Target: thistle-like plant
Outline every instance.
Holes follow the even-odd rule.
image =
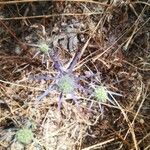
[[[57,85],[58,85],[60,91],[66,94],[68,93],[72,93],[74,91],[75,87],[75,83],[74,78],[70,76],[67,74],[62,76],[61,76],[58,81]]]
[[[18,130],[16,134],[16,139],[20,142],[24,144],[29,144],[33,139],[33,134],[31,130],[27,128],[23,128],[23,129]]]
[[[42,58],[42,63],[46,63],[52,56],[53,54],[54,56],[54,48],[51,47],[53,47],[52,44],[51,40],[47,37],[45,29],[46,28],[42,25],[41,24],[42,30],[42,36],[40,36],[40,39],[39,37],[38,42],[34,43],[26,43],[26,45],[30,46],[35,48],[35,51],[32,53],[34,53],[32,58],[34,58],[40,56],[41,60]],[[32,26],[37,28],[39,27],[36,26]]]
[[[64,96],[70,95],[68,96],[72,99],[73,99],[77,106],[78,106],[78,103],[75,96],[75,93],[78,87],[78,85],[77,80],[78,80],[73,74],[65,73],[66,74],[61,73],[55,77],[54,82],[54,83],[50,85],[48,89],[41,95],[37,98],[38,101],[43,99],[46,96],[55,90],[61,94],[59,94],[58,107],[60,111],[62,101]],[[56,87],[56,89],[53,88]]]
[[[43,53],[47,53],[49,51],[49,47],[47,43],[46,42],[42,42],[40,43],[39,44],[39,50]]]
[[[97,86],[94,90],[94,96],[97,100],[101,102],[106,103],[106,102],[108,98],[109,100],[108,95],[106,88],[103,86]]]
[[[53,77],[53,84],[51,84],[47,90],[41,95],[37,98],[38,101],[41,100],[50,93],[54,90],[54,87],[57,87],[58,90],[56,90],[60,93],[58,102],[58,106],[59,110],[61,108],[61,104],[64,96],[65,96],[69,95],[73,100],[76,104],[78,107],[78,103],[75,94],[76,91],[80,89],[80,85],[78,84],[79,78],[76,77],[73,73],[73,67],[76,63],[78,58],[77,59],[77,55],[75,55],[73,59],[70,63],[70,64],[67,69],[64,68],[58,58],[54,56],[52,59],[53,60],[55,69],[59,72],[58,73],[54,79]]]
[[[111,91],[106,88],[105,86],[101,85],[92,85],[93,90],[92,97],[98,102],[100,109],[100,110],[102,113],[103,115],[103,109],[102,104],[104,104],[108,102],[109,102],[114,105],[118,104],[117,103],[116,98],[115,100],[114,95],[118,96],[122,96],[122,95]],[[93,101],[91,101],[91,105],[90,108],[92,107],[93,103]]]
[[[53,49],[49,47],[49,43],[48,42],[44,40],[40,40],[38,44],[28,44],[28,45],[36,48],[36,51],[32,58],[34,58],[38,56],[41,56],[42,60],[41,58],[42,62],[43,63],[44,63],[51,58],[54,54],[54,50]]]

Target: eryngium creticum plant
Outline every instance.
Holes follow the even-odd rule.
[[[56,77],[53,78],[53,84],[51,84],[45,92],[37,98],[38,101],[42,100],[45,97],[52,92],[52,91],[57,89],[57,90],[59,93],[58,107],[59,109],[60,110],[63,98],[65,96],[69,95],[70,98],[73,99],[73,100],[78,107],[78,102],[76,96],[76,92],[82,89],[80,85],[79,84],[79,78],[74,75],[73,70],[74,66],[75,66],[78,59],[79,54],[78,51],[75,55],[66,70],[61,63],[58,57],[54,56],[52,58],[53,63],[54,61],[54,66],[57,71],[57,73]]]
[[[18,141],[24,144],[29,144],[33,139],[33,134],[31,130],[32,129],[24,128],[19,130],[18,130],[16,134],[16,137]]]
[[[43,25],[33,25],[32,28],[40,28],[40,30],[42,29],[41,33],[42,31],[41,35],[37,34],[38,36],[34,38],[38,41],[30,43],[32,41],[28,40],[30,41],[25,44],[31,47],[34,47],[35,50],[33,51],[32,49],[30,49],[32,53],[32,50],[33,52],[33,56],[32,59],[36,57],[38,57],[42,60],[42,64],[47,63],[48,63],[49,59],[52,59],[50,58],[54,55],[55,51],[51,39],[47,36],[45,28]]]
[[[121,94],[114,92],[113,92],[109,90],[108,89],[107,87],[101,84],[95,83],[91,85],[91,101],[90,108],[91,110],[94,102],[95,102],[99,104],[99,107],[102,114],[103,116],[103,106],[101,105],[104,105],[109,102],[113,105],[117,105],[117,102],[115,98],[113,97],[116,96],[122,96]]]

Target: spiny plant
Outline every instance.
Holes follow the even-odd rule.
[[[93,88],[94,89],[92,95],[93,99],[94,97],[99,104],[101,113],[103,110],[103,109],[101,105],[102,103],[106,103],[109,102],[114,105],[116,105],[116,101],[113,95],[119,96],[123,96],[121,94],[110,91],[104,86],[102,85],[94,85]],[[92,106],[93,105],[89,106],[92,107]]]
[[[77,51],[72,60],[70,64],[66,70],[59,60],[59,59],[56,55],[58,54],[54,53],[53,52],[53,56],[48,45],[46,42],[47,41],[43,41],[38,44],[39,51],[36,55],[40,53],[43,53],[44,55],[47,53],[49,57],[53,61],[55,69],[59,72],[58,73],[53,79],[53,84],[51,84],[45,92],[36,99],[39,101],[41,100],[55,89],[53,88],[56,87],[57,87],[59,93],[60,92],[58,103],[58,105],[59,109],[60,109],[62,101],[64,95],[70,94],[77,105],[78,105],[78,103],[75,96],[75,92],[78,90],[79,92],[81,89],[81,88],[86,90],[85,88],[80,85],[79,86],[78,80],[79,82],[79,78],[76,77],[73,72],[73,69],[79,59],[80,59],[81,55],[81,51]],[[107,90],[106,87],[102,86],[96,86],[95,85],[93,94],[95,99],[97,99],[99,103],[101,102],[106,103],[108,99],[113,105],[115,103],[110,99],[108,95],[115,94],[110,91]]]
[[[42,63],[46,62],[45,61],[51,58],[54,54],[54,50],[51,48],[49,46],[48,42],[44,40],[39,40],[41,41],[37,44],[26,44],[33,47],[36,47],[36,51],[33,57],[34,58],[38,56],[38,55],[42,57]],[[48,59],[46,58],[47,56],[48,58]]]
[[[54,84],[50,85],[48,89],[41,95],[37,98],[38,101],[42,100],[42,99],[54,90],[54,87],[57,87],[58,91],[60,94],[59,93],[58,107],[60,111],[62,101],[64,96],[69,94],[70,96],[70,98],[72,98],[78,107],[78,103],[75,96],[75,91],[76,91],[78,86],[77,79],[75,81],[75,76],[72,74],[67,74],[69,73],[64,74],[60,73],[54,80]]]
[[[37,57],[38,56],[42,57],[42,63],[44,63],[50,59],[54,54],[54,48],[52,48],[52,43],[50,39],[46,37],[48,36],[46,34],[45,27],[42,25],[41,24],[42,30],[42,36],[39,36],[41,37],[37,40],[39,41],[35,43],[37,44],[33,43],[26,43],[26,45],[37,48],[35,49],[35,53],[33,54],[33,58]],[[36,26],[31,26],[36,28],[38,27]]]
[[[49,47],[47,43],[46,42],[42,42],[40,43],[39,44],[39,48],[42,53],[47,53],[49,51]]]
[[[25,128],[18,130],[16,134],[16,137],[18,141],[24,144],[29,144],[33,139],[33,131],[32,133],[31,129]]]
[[[37,98],[38,101],[42,100],[42,99],[54,90],[54,87],[57,87],[59,93],[60,93],[58,102],[58,106],[59,110],[61,108],[61,104],[63,99],[63,96],[67,95],[68,94],[69,94],[76,104],[78,107],[78,103],[76,99],[75,93],[79,86],[78,81],[79,79],[74,75],[72,71],[73,70],[73,66],[76,64],[78,57],[77,59],[77,55],[75,55],[72,61],[67,69],[64,68],[59,60],[60,59],[54,56],[53,58],[52,56],[53,63],[54,61],[54,66],[55,68],[58,72],[57,76],[54,78],[53,79],[54,82],[49,87],[44,93]]]
[[[108,98],[108,94],[106,88],[103,86],[99,86],[97,87],[96,87],[94,91],[94,95],[97,100],[101,102],[105,102],[104,103],[106,102]]]
[[[57,85],[58,85],[60,91],[67,94],[68,93],[72,93],[74,91],[75,87],[75,81],[73,77],[72,77],[67,74],[66,74],[62,76],[61,76],[58,81]]]

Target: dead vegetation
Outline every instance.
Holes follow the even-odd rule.
[[[20,150],[24,149],[53,150],[76,150],[80,149],[84,150],[115,149],[141,149],[148,150],[150,138],[150,120],[149,116],[150,112],[150,34],[150,0],[139,1],[123,0],[125,1],[113,0],[94,1],[86,0],[55,0],[51,1],[25,0],[23,1],[0,1],[0,67],[0,102],[1,106],[0,127],[1,136],[0,139],[1,149]],[[38,45],[41,40],[45,40],[51,48],[56,51],[64,67],[68,66],[78,51],[80,52],[78,61],[73,69],[73,73],[80,77],[89,76],[81,79],[80,84],[86,89],[95,84],[100,85],[104,85],[113,92],[121,94],[121,97],[117,96],[113,99],[115,105],[109,103],[101,103],[102,111],[99,111],[99,106],[96,100],[89,95],[82,88],[82,92],[76,90],[76,96],[80,107],[77,107],[70,97],[65,96],[62,104],[61,111],[58,110],[59,91],[53,91],[41,101],[37,101],[37,97],[47,89],[53,82],[52,78],[56,76],[58,72],[51,58],[40,53],[34,58]],[[29,145],[24,145],[18,142],[15,135],[18,130],[25,127],[30,128],[34,135],[33,141]],[[42,77],[38,80],[31,77]]]

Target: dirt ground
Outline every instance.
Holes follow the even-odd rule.
[[[0,0],[0,108],[0,149],[5,150],[104,150],[146,150],[150,149],[150,47],[150,0],[49,0]],[[26,129],[31,131],[30,135],[21,135],[23,139],[19,139],[19,131]],[[96,95],[95,91],[100,87],[104,91]],[[67,77],[62,82],[63,76]]]

